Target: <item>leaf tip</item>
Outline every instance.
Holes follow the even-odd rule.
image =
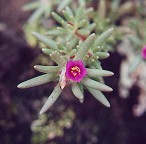
[[[108,107],[109,109],[110,105],[110,104],[107,100],[106,107]]]
[[[112,92],[110,91],[112,91],[114,90],[110,87],[109,86],[108,91]]]
[[[33,35],[35,36],[37,33],[36,32],[32,32]]]
[[[36,66],[35,64],[34,69],[37,69],[37,65]]]
[[[112,27],[108,30],[112,33],[114,31],[114,27]]]
[[[54,12],[51,13],[53,17],[55,14],[55,12]]]
[[[46,112],[41,109],[39,113],[40,116],[42,114]]]
[[[21,88],[20,89],[24,88],[23,85],[23,83],[21,83],[17,85],[17,88]]]
[[[41,109],[39,113],[40,115],[45,113],[48,109],[48,107],[47,109],[45,104]]]
[[[95,37],[96,36],[95,33],[93,33],[89,36]]]
[[[115,73],[111,72],[111,76],[115,75],[113,74]]]

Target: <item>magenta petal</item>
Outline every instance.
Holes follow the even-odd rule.
[[[66,77],[71,80],[76,82],[80,82],[83,78],[84,77],[85,77],[87,73],[86,69],[82,60],[78,60],[76,61],[71,60],[67,62],[66,67]]]
[[[146,59],[146,47],[145,45],[142,49],[141,54],[142,58]]]

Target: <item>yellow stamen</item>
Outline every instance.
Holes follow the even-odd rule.
[[[77,66],[75,66],[71,68],[71,73],[74,75],[72,76],[77,76],[77,74],[80,74],[80,68]]]

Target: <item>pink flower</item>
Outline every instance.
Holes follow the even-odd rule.
[[[145,45],[142,49],[141,54],[142,58],[146,59],[146,47]]]
[[[87,73],[86,69],[82,60],[77,60],[75,61],[71,60],[67,62],[66,67],[66,77],[71,80],[76,82],[80,82],[83,78],[84,77],[85,77]]]

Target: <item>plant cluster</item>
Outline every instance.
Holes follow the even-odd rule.
[[[82,102],[84,94],[84,89],[88,89],[97,99],[105,105],[109,107],[109,103],[101,95],[98,99],[96,96],[102,94],[101,91],[111,91],[110,88],[103,84],[103,77],[112,75],[113,73],[102,69],[100,60],[109,57],[109,51],[118,49],[120,53],[124,52],[127,57],[127,71],[121,66],[121,82],[123,86],[128,88],[132,86],[133,82],[126,80],[122,77],[129,77],[130,74],[136,71],[141,64],[145,65],[146,54],[145,41],[146,36],[145,31],[145,20],[142,18],[146,16],[143,14],[145,2],[137,1],[130,1],[115,0],[109,1],[101,0],[97,3],[94,1],[79,0],[75,1],[65,0],[61,1],[57,0],[53,1],[39,0],[38,1],[27,4],[22,8],[25,10],[33,10],[33,13],[28,21],[28,23],[24,29],[26,33],[26,37],[30,42],[34,41],[33,46],[38,44],[38,39],[41,43],[39,46],[45,54],[49,55],[52,61],[54,61],[57,66],[42,66],[38,65],[34,68],[46,74],[25,82],[19,85],[20,88],[30,87],[53,81],[59,81],[58,85],[55,88],[51,95],[54,98],[54,92],[57,96],[53,100],[50,96],[41,113],[45,111],[53,104],[66,86],[70,85],[74,95]],[[33,37],[29,35],[30,31],[38,31],[33,33]],[[117,46],[119,41],[121,42],[121,46]],[[126,45],[127,40],[130,45]],[[95,82],[97,86],[95,89]],[[96,83],[100,84],[100,86]]]
[[[109,87],[102,83],[102,79],[100,79],[104,76],[109,76],[113,75],[113,73],[109,71],[105,70],[102,69],[99,59],[102,58],[106,58],[110,55],[107,52],[101,51],[100,47],[99,47],[101,43],[105,41],[111,34],[113,32],[113,28],[110,29],[103,33],[98,37],[96,37],[94,33],[87,37],[85,41],[81,42],[77,45],[73,47],[70,47],[67,45],[58,44],[54,41],[45,37],[40,34],[36,33],[33,33],[36,37],[47,45],[49,49],[45,48],[41,50],[46,54],[50,56],[51,60],[52,60],[58,65],[56,66],[44,66],[38,65],[34,66],[35,69],[41,72],[45,73],[45,74],[24,82],[18,85],[18,88],[27,88],[36,86],[53,81],[59,81],[55,88],[51,94],[40,112],[41,113],[43,113],[49,109],[57,99],[61,93],[65,86],[71,85],[71,87],[73,94],[81,101],[79,102],[83,102],[84,96],[84,88],[88,89],[91,94],[102,103],[106,106],[110,106],[109,102],[107,100],[101,91],[112,91],[112,88]]]
[[[70,88],[75,97],[76,97],[82,104],[86,95],[86,90],[105,106],[109,107],[110,105],[103,93],[104,92],[112,91],[112,89],[104,83],[103,77],[113,75],[113,73],[102,68],[102,63],[101,59],[105,59],[109,57],[111,51],[118,51],[120,55],[122,54],[127,57],[122,62],[120,68],[119,93],[122,98],[127,98],[130,94],[130,90],[134,84],[139,87],[140,91],[137,102],[132,108],[134,116],[141,116],[146,110],[146,96],[145,98],[146,90],[145,86],[146,72],[145,74],[146,68],[145,64],[146,60],[146,28],[145,17],[146,19],[145,10],[145,1],[131,1],[113,0],[109,1],[103,0],[96,1],[86,0],[78,0],[74,1],[68,0],[40,0],[27,4],[22,8],[25,10],[32,10],[33,12],[28,21],[24,27],[24,33],[29,44],[33,47],[40,47],[43,53],[35,63],[41,63],[41,65],[35,65],[34,68],[38,71],[44,74],[24,82],[18,85],[19,88],[27,88],[36,86],[51,82],[55,82],[56,86],[46,101],[40,112],[39,118],[32,123],[31,128],[34,134],[33,139],[34,143],[46,141],[48,139],[50,140],[58,136],[63,137],[64,131],[67,127],[66,123],[73,124],[82,131],[82,127],[86,127],[86,129],[92,129],[94,133],[91,132],[92,139],[94,144],[94,137],[97,137],[98,126],[96,120],[90,120],[90,116],[85,123],[80,123],[80,121],[74,120],[75,116],[73,112],[64,108],[62,111],[58,111],[60,105],[58,104],[56,109],[47,114],[42,114],[45,112],[52,106],[62,93],[64,89]],[[76,137],[82,137],[82,132],[78,132]],[[56,119],[56,112],[59,118]],[[73,115],[70,117],[70,113]]]
[[[111,76],[114,74],[107,70],[103,70],[101,64],[100,59],[104,59],[109,57],[108,48],[105,43],[109,37],[110,37],[114,30],[114,28],[110,28],[100,34],[96,35],[93,31],[95,31],[96,23],[92,22],[90,16],[91,12],[93,12],[93,8],[87,8],[82,4],[76,11],[68,6],[62,11],[63,16],[59,15],[54,12],[51,13],[53,17],[56,21],[58,26],[54,26],[51,30],[45,32],[46,36],[37,32],[33,32],[34,37],[38,39],[43,45],[42,52],[48,55],[55,64],[51,66],[47,66],[37,65],[33,67],[40,72],[46,73],[45,74],[24,82],[18,85],[18,88],[27,88],[36,86],[51,82],[52,81],[58,81],[58,83],[44,105],[39,114],[41,114],[47,111],[54,103],[58,98],[62,92],[65,87],[70,87],[74,95],[78,98],[81,103],[84,101],[84,89],[86,89],[98,100],[103,104],[108,107],[110,106],[109,102],[103,94],[102,91],[105,92],[111,91],[113,89],[103,83],[103,77],[107,76]]]

